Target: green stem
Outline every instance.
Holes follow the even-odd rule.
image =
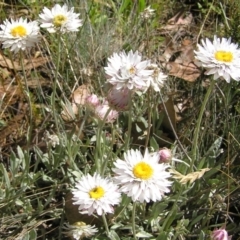
[[[145,25],[146,37],[146,43],[147,55],[149,59],[150,57],[150,47],[149,40],[150,42],[149,32],[148,23],[149,22],[145,21]]]
[[[60,134],[60,132],[58,124],[58,117],[56,109],[56,97],[57,83],[59,68],[60,64],[60,60],[61,44],[61,35],[62,34],[58,33],[58,40],[57,38],[58,43],[57,58],[57,62],[55,72],[53,86],[52,102],[53,114],[54,120],[56,125],[57,133]]]
[[[112,109],[109,106],[109,108],[105,115],[103,120],[101,120],[97,131],[96,142],[96,149],[94,157],[95,161],[96,169],[98,173],[103,175],[105,173],[101,171],[102,161],[102,155],[103,157],[102,150],[102,144],[101,139],[103,126],[104,126],[106,119],[108,115]]]
[[[196,161],[198,157],[197,154],[199,143],[199,134],[201,125],[204,112],[206,108],[207,103],[214,87],[215,81],[213,80],[211,80],[211,83],[204,98],[204,100],[201,106],[201,107],[195,130],[194,129],[193,143],[192,156],[192,160],[190,164],[190,170],[193,171],[194,161]]]
[[[28,86],[27,78],[26,73],[24,68],[24,64],[23,60],[24,58],[23,53],[24,52],[20,51],[20,58],[21,66],[23,74],[25,86],[27,99],[29,106],[29,117],[30,117],[29,121],[30,121],[28,133],[27,142],[27,150],[29,149],[31,142],[32,133],[33,129],[33,115],[31,99],[30,92]]]
[[[137,240],[136,235],[136,228],[135,223],[136,209],[136,202],[133,203],[132,216],[132,228],[133,236],[134,240]]]
[[[151,88],[149,88],[148,93],[148,125],[147,134],[145,142],[145,149],[147,149],[149,141],[151,129],[152,125],[151,126],[152,119],[151,121],[152,113],[151,99],[151,95],[152,93]]]
[[[147,99],[148,103],[148,122],[147,135],[145,141],[145,150],[147,149],[150,137],[150,133],[152,125],[151,126],[152,120],[152,112],[151,99],[152,101],[151,95],[153,94],[152,91],[151,86],[150,88],[149,86]],[[146,45],[147,55],[149,59],[150,57],[150,46],[149,41],[150,39],[149,34],[148,21],[145,21],[145,26],[146,38]]]
[[[132,126],[132,101],[130,100],[128,104],[128,127],[127,138],[125,142],[125,150],[126,152],[129,148],[131,136]],[[133,97],[129,98],[132,99],[132,98]]]
[[[105,214],[103,212],[102,217],[103,221],[108,238],[110,234],[109,230],[108,225]]]

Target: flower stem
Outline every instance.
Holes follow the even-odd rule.
[[[152,119],[151,121],[152,113],[151,98],[152,93],[151,88],[149,88],[148,93],[148,123],[147,134],[145,142],[145,150],[147,149],[149,141],[150,135],[152,124],[151,125]]]
[[[52,102],[53,114],[54,119],[58,135],[59,133],[60,135],[60,132],[58,124],[58,118],[56,110],[56,97],[57,83],[59,68],[60,64],[60,60],[61,44],[61,36],[59,32],[58,37],[58,45],[57,58],[57,62],[55,72],[54,78],[53,87]]]
[[[109,230],[108,225],[105,214],[103,212],[102,217],[103,221],[108,238],[110,234]]]
[[[30,123],[28,131],[27,144],[27,149],[28,151],[31,143],[31,140],[33,128],[33,110],[31,101],[31,97],[30,92],[28,86],[27,78],[26,73],[24,66],[24,61],[23,63],[24,56],[22,51],[20,51],[20,58],[21,66],[23,74],[25,86],[27,99],[29,107],[29,117],[30,117],[29,121]]]
[[[102,150],[102,141],[101,139],[103,126],[104,126],[106,119],[109,114],[111,110],[110,106],[104,117],[102,121],[101,119],[97,132],[96,141],[96,149],[94,157],[95,161],[96,169],[99,174],[104,175],[104,172],[100,171],[102,170],[101,167],[103,165],[102,160],[103,155]]]
[[[212,92],[215,82],[214,80],[211,80],[211,82],[206,94],[204,98],[204,100],[201,106],[201,107],[195,130],[194,129],[193,143],[192,156],[192,160],[190,164],[190,171],[193,171],[194,161],[196,161],[198,157],[197,154],[199,142],[199,134],[202,121],[203,115],[204,112],[209,98]]]
[[[136,229],[135,222],[136,208],[136,202],[133,203],[132,216],[132,228],[133,236],[134,240],[137,240],[136,235]]]
[[[151,103],[152,97],[151,99],[152,94],[151,87],[149,87],[148,90],[148,94],[147,98],[148,104],[148,122],[147,135],[145,141],[145,152],[146,150],[147,149],[150,137],[150,133],[152,125],[151,123],[152,121],[152,108]],[[146,37],[146,43],[147,55],[149,59],[151,57],[149,56],[151,51],[150,52],[149,35],[148,21],[145,21],[145,25]]]
[[[125,142],[125,150],[126,152],[129,148],[131,136],[132,126],[132,101],[130,100],[128,104],[128,129],[127,138]],[[132,99],[132,98],[133,97],[129,98]]]

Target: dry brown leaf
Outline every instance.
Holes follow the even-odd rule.
[[[187,16],[184,10],[179,11],[174,17],[173,17],[167,21],[168,24],[175,25],[173,24],[180,25],[189,25],[191,22],[193,17],[191,13],[190,12]]]
[[[12,61],[8,58],[3,55],[0,54],[0,66],[5,67],[3,68],[14,69],[18,70],[22,68],[20,67],[22,66],[18,65],[18,63]]]
[[[3,85],[1,86],[0,87],[0,100],[3,101],[9,105],[14,104],[18,99],[22,93],[22,92],[19,86],[14,85],[8,86],[10,85]]]
[[[182,40],[180,49],[182,50],[186,47],[190,47],[189,46],[192,48],[193,48],[193,44],[192,40],[191,40],[187,38]]]
[[[0,78],[4,80],[8,78],[11,74],[8,70],[9,69],[0,67]]]
[[[201,73],[197,66],[194,63],[194,55],[193,42],[189,39],[185,39],[181,42],[181,46],[176,50],[181,54],[172,62],[167,62],[166,67],[169,71],[169,75],[184,79],[185,80],[190,82],[194,82],[200,75]],[[168,52],[170,51],[169,49]]]
[[[167,36],[166,35],[165,42],[165,46],[167,46],[163,54],[158,57],[158,60],[161,62],[168,62],[170,58],[171,58],[173,54],[179,51],[177,48],[176,42],[175,44],[172,39],[173,38],[171,38]]]
[[[178,44],[171,39],[170,38],[166,38],[166,45],[167,47],[164,52],[161,56],[159,56],[158,60],[164,63],[168,62],[172,56],[176,53],[178,53],[179,56],[176,58],[174,62],[184,65],[188,65],[190,62],[194,62],[195,58],[194,57],[194,49],[192,40],[188,39],[183,39],[181,43],[180,47],[178,47]]]
[[[29,60],[26,60],[26,59],[23,61],[24,65],[24,70],[28,70],[39,67],[40,66],[48,62],[50,60],[46,57],[40,57],[36,58],[33,58]],[[3,55],[0,54],[0,66],[4,67],[5,68],[17,70],[22,70],[22,66],[17,63],[16,61],[12,61],[8,58]]]
[[[187,14],[186,15],[185,11],[179,11],[175,16],[168,20],[167,25],[162,27],[161,28],[160,30],[166,33],[167,32],[178,31],[185,28],[191,24],[193,19],[193,15],[191,13]]]
[[[72,94],[72,102],[79,105],[83,105],[85,104],[86,96],[87,98],[90,94],[89,88],[88,85],[82,84],[84,85],[79,86]]]
[[[200,75],[201,73],[199,69],[198,69],[194,63],[189,63],[188,65],[184,65],[174,62],[168,62],[166,66],[166,67],[169,71],[169,75],[175,76],[176,77],[181,78],[185,80],[190,82],[194,82]]]
[[[193,15],[190,13],[187,15],[186,16],[184,12],[177,20],[175,23],[177,25],[183,25],[187,26],[191,24],[193,19]]]
[[[73,102],[70,106],[70,103],[69,103],[65,105],[61,113],[61,117],[62,117],[64,121],[69,122],[71,122],[75,120],[76,118],[77,113],[78,115],[78,108],[76,104],[74,103]]]
[[[189,63],[194,62],[195,59],[194,54],[193,44],[191,40],[187,39],[184,39],[182,42],[181,46],[179,50],[181,51],[180,54],[180,56],[174,61],[178,63],[179,63],[183,65],[189,65]]]
[[[32,88],[36,88],[40,86],[42,87],[45,86],[49,86],[51,84],[50,81],[45,79],[45,78],[34,77],[32,78],[30,79],[32,80],[27,80],[28,87]]]
[[[11,86],[8,90],[6,86],[0,86],[0,99],[3,100],[4,96],[8,95],[10,94],[11,96],[15,95],[17,91],[19,88],[18,86]]]
[[[24,70],[28,70],[36,68],[45,64],[50,60],[46,57],[39,57],[37,58],[33,58],[30,60],[24,60]],[[21,69],[17,69],[17,70],[21,70],[22,68]]]

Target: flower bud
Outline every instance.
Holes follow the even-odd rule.
[[[158,153],[159,153],[159,162],[162,163],[167,163],[171,161],[172,155],[171,150],[167,148],[162,148],[164,149],[160,149]]]
[[[144,11],[140,13],[140,17],[146,20],[150,18],[154,15],[155,10],[153,8],[152,10],[150,6],[148,6],[148,7],[144,9]]]
[[[118,111],[124,111],[128,110],[129,104],[130,100],[131,102],[132,91],[127,88],[123,88],[119,90],[114,87],[112,87],[108,92],[107,99],[109,103],[110,106]]]
[[[110,107],[108,103],[109,102],[105,100],[102,104],[97,105],[94,111],[95,116],[99,119],[102,120],[104,120],[105,117],[105,120],[105,122],[110,123],[114,122],[118,117],[118,112],[112,109],[110,109]],[[107,114],[106,118],[105,116]]]
[[[213,231],[212,236],[212,240],[230,240],[231,238],[230,236],[229,238],[227,231],[225,229],[221,228],[222,229],[217,229]]]
[[[91,109],[92,110],[94,110],[100,103],[98,96],[94,94],[90,95],[86,98],[86,103],[87,107]]]

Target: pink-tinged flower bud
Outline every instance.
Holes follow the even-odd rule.
[[[230,240],[231,238],[230,236],[229,238],[227,231],[225,229],[221,228],[222,229],[217,229],[212,232],[212,240]]]
[[[89,95],[86,99],[86,103],[87,107],[91,109],[92,110],[94,110],[100,103],[100,102],[97,95],[93,94],[91,95]]]
[[[118,111],[124,111],[128,110],[129,104],[130,100],[131,102],[132,91],[127,88],[117,89],[114,87],[112,87],[108,92],[107,99],[108,101],[110,106]]]
[[[114,122],[118,117],[118,112],[114,110],[110,109],[110,107],[108,103],[108,101],[105,101],[101,104],[97,105],[94,112],[97,118],[101,119],[99,120],[104,120],[104,118],[105,118],[105,122],[110,123]],[[107,114],[106,118],[105,116]]]
[[[160,149],[158,153],[159,153],[159,162],[162,163],[166,163],[171,161],[172,155],[171,150],[167,148],[162,148],[164,149]]]

